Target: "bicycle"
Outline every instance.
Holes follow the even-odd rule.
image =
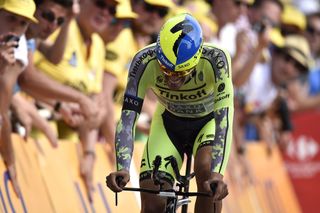
[[[153,190],[144,188],[124,187],[123,190],[126,191],[135,191],[149,193],[158,195],[167,199],[166,202],[165,213],[175,213],[178,208],[182,206],[182,213],[187,213],[188,205],[191,201],[188,197],[195,196],[201,196],[210,197],[211,195],[207,193],[201,192],[189,192],[189,186],[190,180],[195,176],[195,172],[191,173],[190,174],[191,168],[192,155],[187,153],[187,158],[185,175],[181,177],[178,167],[177,163],[176,158],[172,156],[169,160],[174,172],[176,179],[175,187],[171,189],[163,189],[164,182],[162,180],[164,176],[163,173],[159,173],[159,169],[162,161],[161,156],[158,155],[153,162],[153,169],[151,177],[155,185],[159,185],[160,189],[158,190]],[[212,183],[210,186],[213,193],[216,191],[217,183]],[[115,201],[116,207],[118,202],[117,193],[115,195]],[[174,189],[178,187],[178,190]],[[121,179],[117,180],[120,181]]]

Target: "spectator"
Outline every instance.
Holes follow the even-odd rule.
[[[11,182],[13,185],[14,190],[19,197],[20,195],[20,191],[16,175],[15,161],[11,138],[11,128],[10,119],[8,114],[13,92],[14,86],[20,73],[21,73],[28,63],[27,58],[27,49],[25,37],[21,36],[26,32],[27,28],[31,22],[38,22],[34,16],[33,17],[36,7],[32,0],[2,0],[0,3],[0,35],[2,39],[1,41],[1,55],[5,57],[2,63],[6,66],[0,67],[2,75],[0,77],[0,116],[2,120],[0,143],[0,150],[4,163],[8,170]],[[14,59],[12,56],[12,47],[17,45],[19,39],[18,47],[14,49]],[[10,42],[8,35],[13,38],[17,38],[17,40]]]
[[[235,55],[236,47],[235,38],[239,27],[237,21],[239,21],[241,17],[245,19],[247,15],[248,8],[251,4],[251,0],[242,0],[238,1],[234,0],[207,0],[206,2],[210,4],[212,8],[211,15],[215,21],[218,27],[217,35],[215,39],[210,41],[215,44],[225,48],[228,50],[232,57]],[[224,9],[228,7],[228,10]]]
[[[272,29],[280,25],[281,15],[283,8],[283,6],[281,2],[277,0],[256,0],[252,6],[249,11],[248,16],[251,26],[251,28],[249,28],[243,33],[237,37],[237,52],[233,62],[233,80],[236,87],[239,87],[250,81],[249,79],[253,77],[255,72],[260,72],[258,71],[254,71],[255,65],[268,57],[266,48],[271,44],[272,35]]]
[[[60,101],[69,101],[78,103],[82,110],[82,112],[87,119],[95,119],[97,109],[90,99],[80,92],[69,87],[63,85],[49,78],[41,73],[36,71],[33,62],[33,52],[39,47],[48,59],[56,63],[63,57],[69,25],[72,19],[77,13],[77,6],[74,5],[72,0],[67,1],[53,0],[44,0],[42,1],[37,1],[37,9],[35,15],[38,19],[40,23],[31,24],[26,34],[28,41],[28,51],[29,63],[25,71],[19,77],[19,84],[22,89],[37,98],[48,100],[49,95],[51,105],[61,105],[60,109],[65,109],[64,104],[61,104]],[[44,40],[57,29],[60,25],[63,25],[58,37],[53,44],[49,44],[48,42],[44,43]],[[42,17],[48,14],[53,14],[53,16],[59,16],[52,22]],[[69,120],[70,123],[73,123],[71,115],[64,120]],[[54,58],[50,57],[54,54]],[[58,18],[60,21],[58,24]]]
[[[105,51],[103,41],[96,32],[101,32],[110,22],[115,14],[117,2],[112,0],[99,0],[95,1],[87,0],[80,1],[80,12],[76,19],[71,21],[67,38],[66,49],[62,58],[61,62],[56,65],[46,60],[44,56],[37,52],[35,56],[35,64],[37,68],[56,80],[64,84],[75,88],[84,93],[94,101],[100,109],[97,118],[89,127],[87,122],[81,122],[77,126],[73,126],[77,131],[83,149],[80,165],[80,171],[84,181],[87,191],[89,200],[92,201],[93,183],[92,174],[95,158],[95,144],[97,140],[97,134],[102,122],[106,119],[105,101],[102,92],[102,81],[104,66],[104,59]],[[58,34],[53,35],[55,36],[48,38],[54,40]],[[65,124],[63,127],[67,127]]]
[[[288,107],[280,107],[280,111],[277,111],[282,115],[278,116],[281,120],[281,125],[277,127],[279,132],[281,133],[278,138],[278,142],[281,146],[281,148],[285,148],[291,138],[290,130],[292,129],[289,116],[290,116],[289,111],[297,110],[301,110],[310,100],[304,85],[307,85],[306,77],[310,69],[312,59],[309,45],[306,39],[300,35],[290,35],[285,38],[285,46],[281,48],[274,48],[272,59],[272,71],[271,78],[273,83],[278,89],[280,97],[284,98],[288,104]],[[296,104],[301,103],[302,105]]]
[[[260,78],[256,78],[256,83],[255,92],[261,96],[251,100],[255,103],[255,112],[247,113],[246,120],[247,124],[252,124],[257,128],[258,134],[256,140],[261,140],[268,143],[269,147],[268,151],[271,151],[272,146],[276,141],[283,148],[286,146],[291,138],[291,134],[292,128],[288,106],[292,105],[292,102],[297,100],[303,90],[300,83],[303,78],[308,73],[310,56],[310,52],[308,44],[305,38],[300,35],[290,35],[285,38],[285,43],[283,47],[274,47],[272,54],[272,59],[269,63],[261,64]]]
[[[318,69],[320,68],[320,11],[315,13],[307,15],[307,26],[305,35],[308,40],[311,50],[312,55],[314,60],[315,60],[315,68]]]

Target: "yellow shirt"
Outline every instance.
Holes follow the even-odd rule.
[[[133,57],[138,50],[138,47],[133,35],[132,30],[127,28],[122,30],[116,40],[107,45],[106,49],[105,68],[106,71],[111,73],[117,77],[118,81],[118,88],[117,94],[122,97],[126,86],[128,74],[128,70],[130,66]]]
[[[66,47],[62,60],[59,64],[55,65],[46,60],[46,59],[38,50],[34,56],[34,62],[36,67],[57,81],[75,88],[87,94],[97,93],[101,92],[102,88],[103,72],[104,68],[105,48],[103,41],[97,34],[92,34],[92,42],[89,51],[83,39],[78,26],[75,20],[70,23]],[[48,39],[54,41],[58,34],[58,31]]]

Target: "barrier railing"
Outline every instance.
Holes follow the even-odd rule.
[[[0,212],[56,212],[60,213],[79,212],[140,212],[139,194],[131,193],[119,193],[119,205],[116,207],[114,203],[114,194],[105,187],[105,177],[113,168],[108,159],[107,152],[103,144],[97,144],[96,149],[96,160],[94,170],[94,200],[93,204],[88,203],[84,186],[79,174],[79,144],[66,141],[61,141],[58,148],[53,149],[47,141],[39,141],[29,140],[27,143],[18,136],[13,135],[13,143],[16,155],[16,159],[18,178],[21,189],[21,199],[16,198],[11,186],[3,163],[0,160],[0,170],[2,177],[0,183]],[[232,178],[231,171],[227,172],[226,179],[228,183],[230,194],[224,201],[223,212],[229,213],[238,212],[251,213],[264,212],[269,213],[282,212],[299,213],[300,209],[289,180],[284,168],[281,157],[277,149],[271,156],[267,156],[264,145],[260,143],[248,145],[248,160],[255,179],[254,183],[240,184]],[[140,163],[140,158],[143,148],[143,143],[136,143],[135,148],[133,168],[131,182],[131,186],[136,186],[138,179],[137,175],[139,171]],[[190,185],[190,190],[197,189],[194,181]],[[188,210],[192,212],[194,201]]]

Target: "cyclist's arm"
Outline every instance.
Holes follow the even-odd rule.
[[[152,80],[149,73],[152,72],[147,72],[146,68],[148,64],[147,62],[142,60],[142,56],[145,51],[143,50],[137,53],[133,60],[129,70],[128,82],[127,84],[123,102],[121,117],[116,129],[116,133],[115,142],[116,150],[117,170],[125,169],[125,170],[129,171],[133,150],[134,136],[136,123],[142,108],[143,103],[143,99],[145,95],[148,85]]]
[[[214,109],[216,126],[215,133],[215,137],[213,146],[212,161],[211,168],[212,172],[217,173],[223,175],[227,164],[230,152],[232,140],[233,115],[234,111],[233,94],[233,90],[231,68],[231,60],[229,54],[223,50],[219,50],[221,54],[219,55],[222,57],[217,57],[215,62],[216,66],[214,71],[215,75],[215,81],[214,92],[215,96],[214,101]]]

